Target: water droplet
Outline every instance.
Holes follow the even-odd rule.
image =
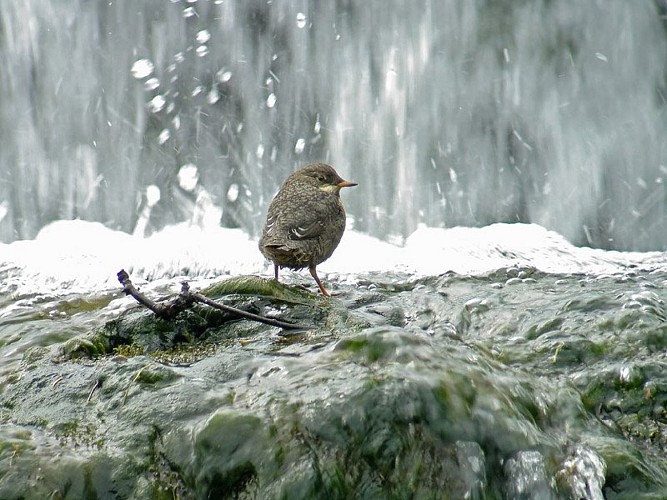
[[[218,90],[216,86],[214,86],[209,92],[207,96],[207,100],[209,104],[214,104],[219,101],[220,97],[219,91]]]
[[[171,135],[170,131],[167,129],[163,129],[159,135],[158,138],[158,142],[159,144],[163,144],[168,141]]]
[[[264,146],[261,144],[257,146],[256,153],[256,157],[259,159],[263,158],[265,150]]]
[[[223,69],[219,70],[216,74],[217,79],[222,83],[227,82],[231,79],[232,75],[232,72],[227,70],[223,68]]]
[[[166,111],[168,114],[173,112],[175,108],[175,104],[172,102],[171,101],[167,107]]]
[[[197,14],[194,8],[192,7],[188,7],[183,10],[183,17],[186,18],[190,18],[197,15]]]
[[[318,119],[315,123],[314,128],[314,133],[316,134],[320,134],[321,128],[321,124],[318,117]]]
[[[4,219],[8,213],[9,211],[9,204],[5,199],[0,205],[0,221]]]
[[[165,98],[161,95],[156,95],[148,104],[148,108],[150,112],[156,113],[161,111],[164,107],[166,103],[166,102]]]
[[[452,183],[457,183],[458,177],[456,171],[452,168],[450,166],[449,170],[449,174],[450,180]]]
[[[608,62],[608,57],[603,54],[599,52],[596,52],[595,55],[595,57],[604,62]]]
[[[229,188],[227,194],[227,200],[233,203],[238,199],[239,192],[239,188],[237,184],[231,184]]]
[[[203,57],[209,54],[209,49],[207,45],[201,45],[196,48],[196,53],[199,57]]]
[[[296,154],[300,154],[304,152],[305,146],[305,141],[303,138],[299,138],[296,142],[294,150]]]
[[[622,382],[627,382],[630,380],[631,376],[631,371],[629,367],[627,366],[622,366],[619,371],[619,377]]]
[[[178,173],[178,181],[181,188],[189,192],[193,191],[197,184],[198,180],[198,171],[197,166],[191,163],[188,163],[181,166]]]
[[[161,197],[161,193],[159,188],[155,185],[149,185],[146,189],[147,204],[151,207],[158,203]]]
[[[180,120],[180,116],[177,115],[172,119],[172,123],[175,130],[179,130],[180,128],[181,121]]]
[[[196,34],[195,40],[200,44],[204,44],[208,42],[210,40],[211,36],[210,32],[205,29],[200,31]]]
[[[380,206],[375,206],[371,207],[370,211],[376,219],[380,219],[386,216],[386,212],[385,209]]]
[[[132,64],[131,71],[133,77],[137,79],[141,79],[146,77],[152,74],[154,70],[154,66],[152,62],[148,59],[139,59]]]
[[[192,94],[191,92],[192,97],[195,97],[201,93],[204,89],[204,87],[200,85],[193,89]]]
[[[178,63],[182,63],[185,59],[183,52],[177,52],[173,57],[175,62]]]
[[[503,48],[503,54],[505,62],[505,63],[509,64],[511,62],[510,57],[509,51],[507,48]]]
[[[270,93],[268,97],[266,103],[266,104],[268,108],[273,108],[275,105],[277,99],[274,93]]]
[[[307,18],[305,14],[301,12],[298,12],[296,16],[297,27],[301,29],[305,27]]]
[[[144,89],[148,91],[151,91],[156,89],[159,87],[160,83],[158,78],[153,77],[149,79],[144,82]]]

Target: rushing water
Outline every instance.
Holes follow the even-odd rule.
[[[297,165],[313,160],[328,160],[361,186],[349,195],[348,206],[358,229],[383,239],[406,238],[421,222],[437,228],[505,221],[535,222],[560,233],[574,243],[622,249],[657,250],[666,246],[664,177],[667,170],[664,76],[667,72],[667,42],[662,23],[662,1],[495,1],[281,1],[146,0],[126,2],[34,0],[6,4],[0,17],[0,236],[3,241],[33,237],[44,224],[56,219],[82,218],[131,232],[145,207],[153,207],[146,230],[189,219],[196,199],[217,207],[210,219],[257,234],[267,203],[283,178]]]
[[[665,79],[667,60],[663,2],[653,1],[332,1],[200,0],[82,1],[33,0],[5,3],[0,18],[0,236],[0,246],[0,497],[204,498],[231,495],[259,498],[362,497],[545,498],[662,498],[667,490],[666,301],[667,273],[665,213]],[[359,187],[344,195],[351,226],[332,259],[321,266],[321,276],[336,295],[330,300],[273,301],[258,294],[228,298],[266,314],[313,323],[307,331],[291,335],[241,320],[209,328],[187,316],[130,338],[124,320],[148,321],[121,292],[114,276],[123,267],[151,297],[175,294],[184,278],[198,289],[226,275],[270,274],[253,239],[276,187],[295,166],[313,160],[328,160]],[[283,273],[286,283],[313,286],[307,275]],[[498,221],[542,224],[492,224]]]
[[[171,227],[148,238],[126,235],[94,223],[56,222],[33,240],[0,245],[0,360],[0,498],[57,496],[125,498],[206,497],[237,495],[244,498],[388,498],[586,498],[660,498],[667,489],[665,414],[667,259],[663,253],[624,253],[573,247],[560,236],[533,225],[503,224],[476,229],[419,229],[404,247],[395,247],[357,232],[347,232],[335,257],[320,272],[335,297],[328,299],[296,290],[294,297],[272,300],[255,293],[226,297],[267,315],[314,325],[306,331],[291,334],[248,321],[218,322],[209,314],[204,322],[188,317],[147,327],[151,321],[115,283],[115,273],[124,266],[144,292],[153,297],[176,294],[185,275],[198,290],[225,274],[255,273],[264,267],[254,241],[236,229],[202,230],[186,225]],[[306,273],[283,273],[282,280],[315,288]],[[87,236],[96,243],[77,246]],[[371,258],[354,259],[371,249]]]

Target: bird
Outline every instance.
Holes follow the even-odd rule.
[[[347,181],[340,177],[334,168],[324,163],[313,163],[300,168],[288,176],[273,199],[268,209],[266,221],[258,245],[262,254],[274,264],[275,281],[279,281],[279,268],[299,269],[308,268],[323,295],[330,296],[317,274],[316,266],[328,259],[339,244],[345,229],[346,217],[340,194],[341,188],[357,186],[357,183]]]

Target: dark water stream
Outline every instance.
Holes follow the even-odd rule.
[[[243,498],[663,498],[667,489],[667,376],[665,308],[667,273],[634,270],[608,276],[543,274],[530,268],[505,268],[486,275],[467,278],[452,274],[420,279],[383,273],[356,277],[353,282],[332,284],[337,294],[333,300],[316,299],[315,305],[250,299],[262,313],[316,323],[312,330],[288,335],[273,328],[240,320],[207,330],[166,349],[177,326],[163,325],[159,338],[135,337],[133,350],[108,352],[88,344],[92,332],[130,304],[111,295],[28,298],[5,303],[1,320],[2,392],[0,396],[0,498],[82,498],[217,498],[228,495]]]

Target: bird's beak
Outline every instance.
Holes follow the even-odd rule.
[[[358,185],[357,183],[346,181],[342,181],[335,186],[338,188],[349,187],[353,187]]]
[[[357,183],[341,180],[342,181],[336,184],[331,184],[325,185],[320,187],[320,189],[328,193],[332,193],[339,194],[341,189],[344,187],[350,187],[357,186]]]

